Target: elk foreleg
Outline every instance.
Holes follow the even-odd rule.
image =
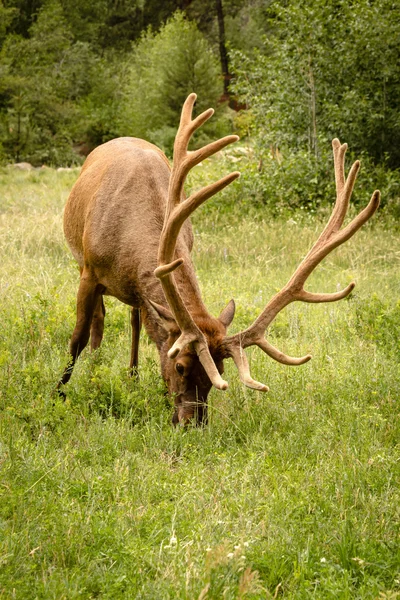
[[[140,309],[133,307],[131,313],[132,339],[131,351],[130,366],[130,372],[131,376],[137,375],[139,343],[141,327],[141,320]]]
[[[62,388],[68,382],[71,377],[74,365],[76,360],[89,341],[90,331],[94,313],[100,298],[101,301],[101,290],[94,279],[83,271],[81,278],[77,296],[77,317],[75,326],[70,343],[70,360],[57,386],[58,395],[65,399],[65,394]]]

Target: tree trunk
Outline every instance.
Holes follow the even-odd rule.
[[[230,80],[229,65],[228,55],[226,47],[224,17],[222,4],[222,0],[216,0],[216,9],[218,21],[219,35],[219,44],[220,58],[222,70],[224,86],[224,97],[229,100],[230,99],[229,84]]]
[[[317,159],[319,156],[317,129],[316,106],[316,89],[314,76],[312,64],[310,59],[309,74],[310,98],[310,151],[313,152]]]

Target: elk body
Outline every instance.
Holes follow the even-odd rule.
[[[172,169],[164,154],[153,144],[134,138],[118,138],[96,148],[88,157],[67,201],[64,217],[65,237],[80,268],[80,281],[77,298],[77,320],[70,344],[70,361],[58,385],[59,394],[64,396],[63,386],[70,378],[75,361],[90,339],[92,349],[98,348],[102,340],[105,314],[103,295],[112,295],[132,308],[132,343],[130,367],[134,371],[138,365],[138,347],[141,322],[156,345],[160,356],[162,375],[175,402],[174,423],[185,423],[195,416],[199,424],[207,419],[207,397],[212,385],[223,391],[229,386],[222,378],[224,359],[233,358],[242,382],[251,388],[267,392],[267,386],[252,379],[244,349],[255,344],[275,360],[288,365],[298,365],[306,362],[312,357],[291,358],[273,347],[265,338],[266,330],[280,310],[295,300],[310,302],[328,302],[338,300],[348,295],[354,287],[353,282],[345,290],[332,294],[316,294],[305,291],[303,286],[309,275],[327,254],[350,238],[373,214],[379,205],[379,192],[375,191],[368,206],[345,227],[341,230],[359,166],[356,160],[346,180],[344,172],[344,157],[347,146],[333,140],[337,199],[330,220],[319,238],[284,288],[273,297],[253,324],[242,332],[228,337],[227,330],[234,317],[235,306],[232,300],[216,319],[209,314],[202,300],[190,254],[194,242],[189,217],[202,203],[237,178],[240,174],[235,172],[185,198],[183,188],[187,174],[192,167],[236,140],[238,136],[227,136],[195,151],[187,151],[191,135],[214,113],[211,108],[192,120],[192,111],[197,96],[191,93],[184,105],[175,142]]]

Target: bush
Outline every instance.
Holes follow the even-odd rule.
[[[256,142],[247,146],[234,146],[225,152],[226,158],[234,163],[233,167],[242,173],[235,187],[236,192],[235,197],[231,194],[231,202],[259,206],[267,206],[272,214],[285,216],[298,209],[313,213],[324,207],[329,207],[334,203],[336,196],[333,157],[331,144],[327,142],[323,145],[318,158],[305,150],[291,151],[287,149],[280,150],[272,145],[268,147]],[[351,206],[361,207],[366,205],[375,189],[380,189],[382,195],[381,206],[397,220],[400,216],[400,172],[388,169],[384,164],[375,165],[368,155],[356,156],[348,150],[345,169],[347,174],[351,165],[358,157],[361,161],[361,166],[351,199]]]

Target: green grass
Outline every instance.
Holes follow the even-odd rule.
[[[0,598],[209,599],[267,598],[400,599],[399,489],[400,295],[400,234],[379,215],[352,240],[328,257],[309,281],[308,290],[335,291],[354,279],[358,286],[349,300],[327,305],[291,304],[271,327],[271,341],[290,355],[313,354],[313,360],[299,368],[275,364],[258,349],[248,350],[253,376],[271,386],[268,395],[250,391],[240,384],[234,364],[226,363],[227,392],[211,392],[209,427],[175,429],[170,425],[172,410],[164,394],[155,348],[143,333],[140,351],[140,383],[134,383],[127,375],[130,342],[129,309],[108,297],[105,337],[101,349],[93,354],[85,351],[77,363],[64,403],[55,396],[55,386],[67,359],[68,341],[74,325],[78,271],[62,237],[62,208],[77,172],[13,172],[3,169],[0,173]],[[232,332],[249,325],[269,298],[285,282],[323,226],[322,220],[301,215],[278,222],[243,205],[223,204],[233,189],[200,210],[194,221],[197,242],[193,254],[207,307],[216,315],[232,296],[238,306]],[[200,167],[192,182],[215,180],[220,164]]]

